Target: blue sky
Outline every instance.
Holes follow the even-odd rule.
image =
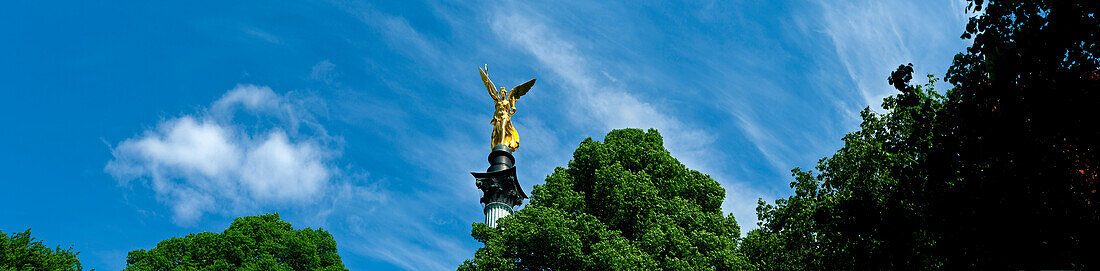
[[[556,167],[566,165],[578,143],[586,137],[600,138],[613,128],[659,128],[671,153],[688,166],[713,177],[728,191],[723,211],[735,214],[744,231],[754,228],[756,198],[771,200],[788,195],[789,169],[810,166],[839,147],[841,135],[858,127],[858,111],[893,93],[885,78],[897,65],[912,62],[918,73],[943,75],[953,56],[968,44],[959,38],[966,20],[962,1],[756,1],[591,3],[587,2],[517,2],[189,1],[59,2],[7,1],[0,10],[0,86],[4,98],[0,103],[0,177],[0,229],[8,233],[30,228],[50,245],[75,245],[85,266],[103,270],[122,269],[127,251],[152,248],[158,241],[194,232],[223,230],[235,217],[276,211],[297,227],[325,228],[335,236],[345,264],[352,270],[451,270],[481,245],[468,236],[472,223],[483,220],[478,192],[468,172],[485,170],[492,105],[475,70],[485,63],[495,83],[509,87],[536,77],[539,83],[519,102],[514,120],[523,145],[515,154],[521,183],[528,192]]]

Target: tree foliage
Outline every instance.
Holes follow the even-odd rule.
[[[581,142],[567,168],[556,168],[543,185],[535,185],[531,202],[522,209],[498,222],[499,228],[491,228],[481,223],[474,223],[472,236],[486,245],[475,253],[475,257],[460,266],[458,270],[738,270],[744,268],[744,262],[737,249],[740,230],[733,216],[723,216],[720,207],[726,193],[715,180],[697,171],[689,169],[672,157],[663,146],[663,139],[656,130],[623,129],[609,132],[602,143],[588,138]]]
[[[937,180],[947,184],[940,209],[931,210],[941,219],[939,231],[944,233],[943,246],[950,267],[986,269],[1025,269],[1038,268],[1077,269],[1096,265],[1100,249],[1100,210],[1097,199],[1100,141],[1100,118],[1096,112],[1100,105],[1100,49],[1096,41],[1100,34],[1099,1],[989,1],[973,0],[970,7],[983,13],[970,19],[964,37],[972,37],[975,43],[965,52],[957,55],[945,78],[956,87],[943,111],[945,136],[937,153]]]
[[[0,231],[0,271],[25,271],[82,270],[81,263],[76,257],[80,252],[74,252],[71,246],[67,249],[63,249],[59,246],[52,249],[44,245],[41,240],[31,237],[31,231],[28,229],[21,233],[14,233],[9,236]]]
[[[884,114],[863,110],[860,129],[844,137],[845,146],[816,165],[816,172],[794,169],[793,195],[770,204],[761,202],[757,210],[762,227],[749,233],[740,248],[756,268],[772,270],[965,269],[974,270],[1027,269],[1084,269],[1100,267],[1100,209],[1097,204],[1100,119],[1094,110],[1100,107],[1100,63],[1096,38],[1100,35],[1100,21],[1096,16],[1100,1],[993,1],[971,0],[969,10],[980,11],[970,21],[962,38],[973,38],[974,44],[956,57],[945,78],[956,87],[940,97],[929,85],[911,86],[912,66],[902,66],[887,79],[900,93],[884,100]]]
[[[128,253],[126,270],[346,270],[336,250],[336,243],[330,234],[322,229],[314,230],[309,228],[294,230],[290,223],[281,220],[277,213],[264,215],[241,217],[234,220],[230,227],[221,233],[206,232],[190,234],[182,238],[173,238],[159,242],[155,248],[148,250],[135,250]]]
[[[907,269],[913,266],[938,267],[937,259],[930,255],[935,243],[926,229],[929,222],[926,216],[929,201],[928,162],[936,129],[933,125],[945,99],[933,89],[934,78],[930,76],[928,84],[915,86],[909,84],[913,70],[911,64],[894,71],[889,80],[901,93],[885,99],[883,106],[888,113],[879,114],[866,109],[861,112],[861,129],[844,136],[844,146],[833,155],[820,161],[816,167],[817,173],[796,168],[792,172],[795,179],[791,184],[795,194],[772,205],[761,202],[757,210],[761,227],[749,233],[742,245],[742,250],[760,270],[869,270]]]
[[[886,79],[899,93],[883,100],[883,113],[862,110],[860,129],[844,136],[844,146],[810,170],[792,169],[793,196],[770,203],[760,201],[757,210],[761,225],[737,245],[736,226],[728,216],[724,225],[717,210],[723,191],[710,180],[675,163],[651,136],[636,130],[613,131],[604,143],[585,140],[566,169],[558,168],[536,192],[531,205],[502,221],[500,230],[476,224],[473,236],[487,245],[460,269],[710,269],[749,268],[761,270],[976,270],[1100,269],[1100,121],[1100,44],[1099,1],[1049,0],[969,0],[968,12],[974,12],[962,37],[974,41],[966,51],[957,55],[944,78],[955,87],[939,93],[932,87],[937,80],[929,74],[928,84],[912,85],[913,65],[902,65]]]

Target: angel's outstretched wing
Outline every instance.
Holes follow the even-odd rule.
[[[520,97],[527,93],[535,83],[536,79],[532,79],[517,86],[508,92],[508,99],[516,100]]]
[[[499,100],[502,98],[498,96],[497,91],[495,86],[490,80],[487,75],[485,70],[480,67],[479,68],[480,74],[483,81],[491,97],[495,100]],[[486,68],[487,70],[487,65]]]

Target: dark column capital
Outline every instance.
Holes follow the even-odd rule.
[[[507,146],[501,144],[494,147],[488,158],[490,165],[486,172],[471,172],[475,179],[477,187],[484,192],[481,203],[486,204],[494,202],[499,202],[507,204],[513,207],[522,203],[522,200],[528,198],[518,182],[514,165],[514,157]]]

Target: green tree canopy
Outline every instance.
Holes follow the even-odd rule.
[[[43,245],[42,240],[36,240],[31,235],[30,229],[20,233],[14,233],[9,236],[0,231],[0,271],[29,271],[82,270],[81,263],[76,257],[80,252],[74,252],[71,246],[67,249],[63,249],[59,246],[52,249]]]
[[[602,143],[589,138],[581,142],[567,168],[556,168],[544,184],[535,186],[530,203],[512,215],[500,220],[498,228],[490,228],[482,223],[474,223],[472,236],[486,245],[475,253],[475,257],[460,266],[458,270],[740,270],[746,265],[737,251],[740,230],[732,215],[724,216],[720,208],[726,192],[708,175],[689,169],[672,157],[663,146],[663,139],[656,130],[623,129],[609,132]]]
[[[290,223],[281,220],[278,215],[273,213],[264,215],[241,217],[234,220],[230,227],[221,233],[202,232],[188,235],[182,238],[173,238],[162,241],[154,248],[147,251],[141,249],[132,251],[128,254],[126,270],[346,270],[336,250],[336,242],[330,234],[322,229],[314,230],[309,228],[294,230]]]
[[[759,270],[885,270],[935,268],[940,265],[939,259],[932,254],[936,241],[928,230],[928,206],[931,201],[929,190],[935,188],[928,183],[928,154],[933,145],[937,112],[942,109],[944,98],[934,91],[933,84],[936,80],[930,76],[928,84],[915,86],[909,84],[914,68],[906,64],[892,74],[888,81],[902,93],[884,99],[883,107],[888,112],[880,114],[863,109],[861,129],[843,137],[844,146],[830,157],[821,160],[815,168],[817,173],[796,168],[792,172],[795,178],[791,185],[795,194],[772,205],[762,202],[757,209],[761,227],[750,232],[742,244],[742,250]]]

